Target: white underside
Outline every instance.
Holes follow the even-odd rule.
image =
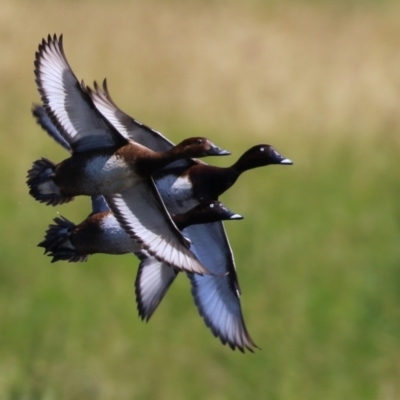
[[[140,246],[130,237],[120,225],[114,216],[111,213],[101,220],[101,227],[105,234],[108,246],[112,247],[116,254],[122,254],[132,252],[136,252],[140,250]]]
[[[139,179],[125,161],[120,157],[113,155],[111,157],[103,156],[94,157],[88,161],[85,167],[85,180],[84,185],[86,189],[90,194],[97,193],[105,195],[122,192],[135,184],[135,182]]]
[[[189,210],[199,203],[193,198],[192,184],[187,177],[179,177],[171,174],[155,180],[158,189],[169,212],[174,214],[179,213],[183,213]]]

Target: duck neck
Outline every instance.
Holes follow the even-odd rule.
[[[146,175],[151,175],[157,171],[163,168],[169,164],[175,161],[185,158],[180,154],[174,148],[170,150],[163,152],[153,152],[151,158],[146,160],[141,160],[139,164],[139,168],[144,171],[145,171]]]
[[[195,208],[190,210],[185,213],[181,214],[172,214],[172,218],[179,230],[182,230],[189,226],[213,222],[221,219],[213,219],[210,215],[206,215],[202,212],[197,210],[195,206]]]
[[[256,168],[260,166],[260,165],[255,162],[252,162],[252,159],[247,156],[247,152],[241,156],[230,168],[236,172],[238,178],[243,172],[244,172],[250,169]]]
[[[188,226],[196,223],[195,221],[191,221],[191,223],[189,223],[189,219],[187,215],[185,214],[175,214],[171,216],[175,224],[178,228],[179,230],[183,230],[184,229]]]
[[[227,168],[216,167],[207,165],[208,166],[203,165],[201,166],[196,166],[191,174],[193,185],[193,190],[194,196],[198,201],[207,200],[218,200],[218,197],[233,185],[240,174],[239,172],[231,167]]]

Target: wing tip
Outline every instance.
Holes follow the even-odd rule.
[[[135,291],[137,308],[138,314],[141,320],[147,323],[151,317],[153,313],[147,313],[142,299],[143,297],[143,292],[140,284],[143,271],[143,267],[142,267],[141,263],[140,263],[136,277],[135,282]]]
[[[207,314],[195,290],[198,283],[189,276],[192,286],[191,292],[199,314],[203,319],[205,324],[211,331],[214,336],[220,340],[223,345],[228,345],[234,352],[237,348],[242,354],[247,350],[254,354],[256,349],[262,350],[253,340],[250,335],[245,324],[240,305],[240,302],[238,298],[240,312],[239,317],[236,322],[236,335],[236,340],[231,339],[228,334],[224,332],[214,324]]]

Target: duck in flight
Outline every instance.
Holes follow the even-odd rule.
[[[76,195],[105,195],[108,202],[119,203],[119,192],[129,191],[131,218],[129,222],[129,234],[150,254],[168,264],[184,271],[201,274],[210,272],[197,259],[189,249],[189,245],[175,225],[165,207],[151,176],[157,170],[177,160],[194,157],[203,157],[209,155],[226,155],[230,153],[220,149],[207,139],[198,137],[187,139],[166,151],[155,151],[137,142],[123,132],[119,132],[96,108],[85,85],[79,83],[68,63],[64,53],[62,38],[55,35],[41,42],[35,60],[35,70],[36,82],[46,111],[52,122],[71,149],[71,157],[56,165],[44,158],[33,163],[32,169],[28,173],[27,183],[30,189],[30,194],[39,201],[54,205],[69,201]],[[123,215],[114,213],[120,223],[124,224]]]
[[[86,261],[91,254],[121,254],[132,253],[142,257],[142,248],[138,243],[133,241],[129,235],[124,231],[108,207],[103,196],[93,196],[92,201],[92,212],[86,219],[77,225],[62,216],[54,218],[55,224],[51,224],[46,232],[45,239],[37,246],[45,248],[45,253],[52,258],[52,262],[63,260],[71,262]],[[238,220],[244,218],[240,215],[232,212],[219,201],[210,201],[201,203],[184,214],[171,215],[178,228],[182,230],[188,226],[226,220]]]

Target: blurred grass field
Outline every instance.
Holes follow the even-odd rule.
[[[317,400],[368,399],[391,400],[400,399],[400,92],[400,8],[396,2],[273,2],[268,5],[261,2],[191,1],[76,2],[3,0],[0,10],[0,125],[2,134],[0,169],[2,188],[0,196],[0,399],[97,399],[228,399]],[[244,314],[249,332],[262,350],[247,355],[232,351],[212,336],[195,309],[185,277],[180,277],[148,324],[140,322],[135,306],[133,284],[138,264],[133,256],[94,256],[84,264],[52,263],[36,246],[50,221],[59,213],[78,223],[89,213],[89,202],[82,197],[70,204],[52,208],[35,202],[29,195],[24,179],[32,161],[43,155],[57,162],[68,156],[41,131],[30,115],[31,104],[40,100],[33,79],[33,60],[38,44],[47,33],[63,33],[66,54],[75,73],[87,83],[107,77],[114,100],[125,111],[158,130],[175,142],[192,135],[205,135],[234,154],[229,158],[207,160],[211,164],[228,165],[253,144],[270,143],[296,163],[291,167],[274,166],[248,171],[222,199],[231,209],[245,216],[245,220],[226,224],[238,268]]]

